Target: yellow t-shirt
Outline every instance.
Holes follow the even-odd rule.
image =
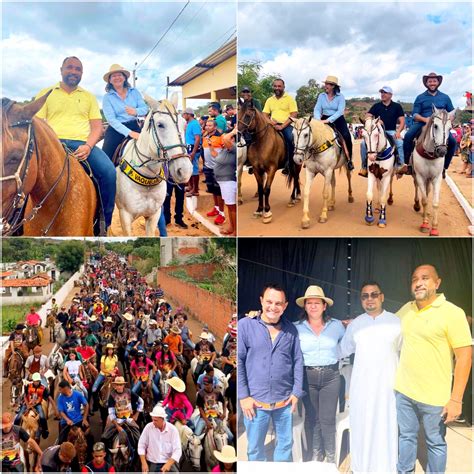
[[[419,311],[414,301],[404,305],[397,313],[401,320],[403,341],[395,386],[395,390],[416,401],[434,406],[444,406],[450,398],[452,384],[453,362],[453,349],[470,346],[472,341],[468,323],[464,311],[460,308],[447,301],[443,294],[439,294],[436,300],[426,308]]]
[[[36,99],[46,94],[49,90],[53,89],[44,105],[36,115],[39,118],[45,119],[57,135],[59,139],[64,139],[86,141],[90,133],[90,120],[102,118],[97,100],[93,94],[79,87],[70,94],[60,87],[60,82],[54,86],[46,88],[40,91],[36,97]]]
[[[297,105],[295,99],[286,93],[279,99],[277,99],[276,96],[272,96],[266,100],[263,112],[269,114],[271,118],[275,121],[279,123],[283,123],[289,118],[290,114],[294,112],[298,112]]]
[[[101,357],[101,365],[105,363],[105,370],[102,375],[107,375],[111,373],[115,368],[117,366],[118,358],[115,354],[112,358],[104,356]]]

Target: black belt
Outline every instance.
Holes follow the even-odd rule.
[[[339,366],[339,364],[337,361],[335,364],[323,366],[303,366],[308,370],[322,370],[327,369],[338,370]]]

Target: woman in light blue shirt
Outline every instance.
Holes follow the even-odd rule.
[[[296,325],[299,334],[300,344],[303,355],[305,369],[304,376],[304,389],[306,393],[304,400],[306,412],[305,423],[306,438],[308,442],[308,451],[305,456],[304,461],[335,462],[335,418],[340,386],[340,377],[338,365],[339,354],[338,345],[344,334],[345,330],[341,321],[328,317],[326,313],[327,306],[333,306],[333,300],[325,296],[323,290],[317,286],[308,286],[304,296],[297,299],[296,304],[305,309],[301,319]]]
[[[314,118],[323,121],[323,123],[333,124],[336,129],[340,132],[346,144],[349,155],[348,160],[348,170],[354,169],[352,161],[352,142],[351,135],[344,117],[345,103],[345,98],[340,92],[340,87],[338,83],[338,78],[334,76],[327,76],[324,85],[325,92],[319,95],[313,113]]]
[[[103,77],[105,82],[107,83],[106,88],[107,93],[104,97],[103,102],[103,111],[109,126],[106,131],[104,139],[103,150],[109,157],[112,160],[115,151],[122,141],[128,136],[134,139],[139,138],[140,128],[137,119],[138,116],[143,116],[147,114],[148,108],[139,92],[129,84],[128,79],[131,73],[117,64],[113,64],[108,71]]]

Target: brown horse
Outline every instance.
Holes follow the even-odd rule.
[[[22,357],[19,353],[15,351],[11,356],[8,365],[8,378],[11,383],[11,395],[10,404],[15,410],[19,405],[22,394],[23,386],[22,374],[24,370],[24,361]]]
[[[30,436],[33,439],[39,444],[40,440],[40,429],[39,414],[35,409],[31,408],[26,411],[22,417],[21,422],[21,426]],[[25,462],[26,472],[32,472],[37,463],[37,453],[33,451],[29,445],[25,451]],[[47,417],[47,402],[43,400],[42,405],[43,410]]]
[[[272,214],[269,201],[271,186],[277,171],[284,168],[286,153],[285,143],[282,135],[276,131],[267,117],[254,107],[253,101],[240,102],[238,128],[243,135],[246,143],[248,144],[247,157],[253,168],[254,174],[257,181],[259,202],[257,210],[253,213],[255,217],[262,217],[262,223],[270,223],[272,219]],[[289,174],[287,178],[287,185],[293,188],[288,206],[292,208],[299,199],[301,194],[299,180],[299,174],[302,167],[296,165],[290,156],[289,161]],[[265,196],[265,207],[262,201]]]
[[[78,462],[81,469],[83,468],[87,461],[87,442],[85,434],[81,428],[77,426],[72,426],[67,436],[67,441],[72,443],[76,449],[76,453]]]
[[[3,186],[2,193],[2,235],[11,235],[19,232],[23,226],[23,234],[27,236],[93,236],[93,223],[97,205],[96,194],[92,181],[86,174],[79,162],[66,151],[52,129],[42,120],[34,117],[44,104],[48,94],[24,106],[7,99],[2,99],[2,124],[1,181]]]
[[[40,338],[38,328],[35,326],[27,326],[26,330],[25,331],[25,337],[26,343],[28,350],[29,351],[33,350],[36,346],[40,344]]]

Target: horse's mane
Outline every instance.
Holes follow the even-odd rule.
[[[429,121],[423,126],[422,131],[419,138],[419,143],[424,143],[426,138],[426,136],[431,127],[433,123],[434,119],[435,116],[444,115],[448,115],[448,112],[444,109],[438,109],[438,114],[434,113],[429,117]]]
[[[159,109],[164,111],[168,109],[170,112],[176,114],[177,112],[175,107],[173,103],[166,99],[162,99],[159,103],[160,104]]]

